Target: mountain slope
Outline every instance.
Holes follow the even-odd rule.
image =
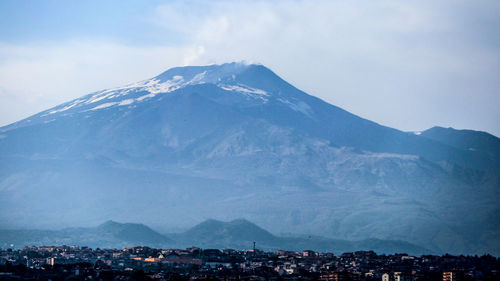
[[[499,211],[498,199],[500,180],[498,159],[479,152],[434,139],[392,129],[361,118],[300,91],[263,66],[233,63],[221,65],[173,68],[151,79],[121,87],[96,92],[61,105],[0,129],[0,221],[7,226],[65,227],[72,225],[93,224],[111,218],[122,221],[139,221],[158,227],[162,225],[186,227],[209,217],[226,220],[246,217],[274,232],[292,232],[358,240],[371,238],[407,241],[440,251],[459,253],[500,252],[499,227],[495,214]]]
[[[400,241],[369,239],[357,241],[352,241],[336,239],[331,239],[318,236],[308,236],[302,237],[292,236],[284,237],[276,236],[248,221],[243,219],[238,219],[229,222],[225,222],[214,220],[207,220],[197,225],[182,233],[169,235],[181,245],[187,246],[192,245],[196,245],[206,248],[219,248],[250,249],[255,241],[259,249],[276,251],[282,249],[301,251],[308,249],[318,251],[339,253],[361,250],[373,250],[378,253],[388,253],[403,252],[413,254],[431,253],[433,251],[406,242]]]
[[[211,219],[199,224],[182,233],[162,235],[141,224],[123,223],[108,221],[96,227],[84,228],[69,228],[55,231],[45,230],[0,230],[0,247],[4,248],[13,247],[19,248],[25,245],[68,245],[89,246],[93,248],[117,248],[132,247],[137,245],[162,248],[199,246],[205,248],[229,248],[247,250],[256,242],[259,249],[272,251],[282,249],[302,251],[308,249],[319,251],[334,251],[335,253],[350,252],[358,250],[373,250],[379,253],[400,253],[419,254],[430,253],[430,250],[406,242],[385,240],[371,239],[359,241],[351,241],[325,238],[321,237],[282,237],[276,236],[248,221],[243,219],[239,219],[228,222],[223,222]]]
[[[193,131],[204,128],[213,129],[209,125],[220,121],[258,119],[265,120],[277,126],[294,128],[305,134],[327,140],[333,145],[338,147],[347,146],[377,152],[412,154],[426,157],[432,160],[444,160],[474,168],[493,167],[499,169],[500,163],[483,157],[479,154],[459,149],[380,125],[357,116],[302,92],[284,81],[267,68],[259,65],[245,65],[233,63],[219,66],[173,68],[154,78],[122,87],[102,91],[88,95],[40,113],[27,119],[3,128],[2,131],[7,132],[19,127],[42,128],[43,132],[31,129],[29,133],[38,135],[51,134],[61,135],[61,131],[70,130],[68,137],[85,136],[85,132],[80,131],[70,119],[77,117],[81,123],[76,124],[84,127],[95,124],[88,124],[81,118],[91,118],[88,122],[109,122],[118,125],[129,121],[129,117],[136,122],[152,125],[163,126],[166,120],[179,126],[184,122],[191,125],[195,122],[201,122]],[[11,144],[7,139],[2,147],[10,153],[30,147],[22,144]],[[11,131],[11,134],[3,134],[4,139],[7,135],[13,142],[18,135]],[[29,144],[40,149],[40,145],[31,137]],[[127,124],[130,133],[133,125],[141,126],[137,124]],[[57,126],[45,125],[56,121]],[[153,131],[143,127],[149,135]],[[72,124],[59,124],[68,120]],[[57,127],[47,132],[47,127]],[[26,131],[20,130],[21,135]],[[98,132],[87,132],[93,134]]]
[[[185,232],[183,235],[195,240],[199,240],[206,239],[211,242],[217,240],[213,238],[209,238],[210,236],[215,237],[234,239],[245,241],[259,240],[262,241],[272,241],[277,238],[263,229],[243,219],[238,219],[227,223],[215,220],[208,220],[199,224]]]
[[[500,155],[500,140],[499,138],[485,132],[469,130],[458,130],[451,128],[436,127],[421,132],[421,136],[428,138],[459,149],[479,152],[483,153],[494,161],[499,161]]]
[[[57,231],[43,230],[0,230],[0,247],[22,247],[26,245],[33,245],[37,246],[48,245],[71,245],[88,246],[94,248],[121,248],[142,245],[146,245],[154,247],[165,247],[174,243],[172,240],[154,231],[145,225],[128,223],[120,223],[109,221],[96,227],[84,228],[69,228]]]
[[[216,220],[210,219],[198,224],[182,233],[166,235],[178,243],[183,246],[193,245],[197,245],[204,248],[223,248],[250,249],[254,241],[258,243],[259,247],[263,247],[267,249],[274,247],[279,247],[281,240],[277,237],[267,231],[248,221],[243,219],[239,219],[228,222],[224,222]]]

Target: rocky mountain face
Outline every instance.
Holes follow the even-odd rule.
[[[0,222],[5,227],[45,228],[95,224],[109,219],[140,222],[156,227],[187,227],[209,218],[228,220],[244,217],[276,233],[298,233],[350,240],[379,239],[407,241],[437,252],[500,254],[500,224],[499,215],[500,161],[497,151],[500,139],[483,132],[467,132],[467,139],[477,145],[465,144],[460,135],[426,131],[419,135],[389,128],[359,117],[296,89],[264,66],[233,63],[221,65],[173,68],[151,79],[121,87],[96,92],[61,105],[0,129]]]

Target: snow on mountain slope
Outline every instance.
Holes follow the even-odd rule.
[[[500,252],[499,227],[494,215],[498,210],[499,163],[497,159],[421,136],[386,127],[359,117],[296,89],[263,65],[230,64],[173,68],[149,80],[90,94],[40,113],[0,129],[0,222],[7,225],[36,227],[90,225],[106,220],[135,221],[159,227],[163,225],[187,226],[211,218],[227,220],[245,217],[274,232],[296,232],[348,239],[374,238],[404,240],[435,250],[459,253]]]
[[[154,78],[130,84],[125,86],[108,89],[96,92],[63,104],[43,112],[38,116],[42,117],[81,113],[93,110],[98,110],[118,106],[134,106],[135,103],[146,101],[158,95],[170,93],[181,88],[192,85],[211,83],[224,90],[236,94],[240,94],[250,98],[260,99],[263,102],[267,102],[266,96],[271,95],[262,89],[254,88],[244,84],[236,82],[236,75],[225,73],[209,67],[199,69],[194,72],[187,73],[187,77],[180,75],[173,75],[169,76],[165,73]],[[247,65],[240,63],[235,63],[222,66],[225,68],[245,69]],[[290,101],[283,100],[284,103],[294,106]]]

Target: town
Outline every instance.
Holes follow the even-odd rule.
[[[378,255],[372,251],[361,251],[339,254],[316,252],[308,250],[300,252],[286,251],[265,252],[254,248],[249,250],[217,249],[203,249],[195,247],[184,249],[158,249],[142,246],[120,249],[106,249],[71,246],[33,246],[20,249],[0,249],[0,280],[7,280],[324,280],[372,280],[395,281],[420,280],[500,280],[500,259],[490,255],[476,256],[431,255],[413,256],[406,254]]]

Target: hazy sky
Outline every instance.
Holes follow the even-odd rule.
[[[500,1],[421,1],[136,1],[127,0],[105,1],[42,1],[0,0],[0,125],[4,125],[90,92],[149,78],[173,66],[210,64],[244,60],[264,64],[286,80],[304,91],[370,120],[402,130],[422,130],[435,125],[484,130],[500,137]]]

